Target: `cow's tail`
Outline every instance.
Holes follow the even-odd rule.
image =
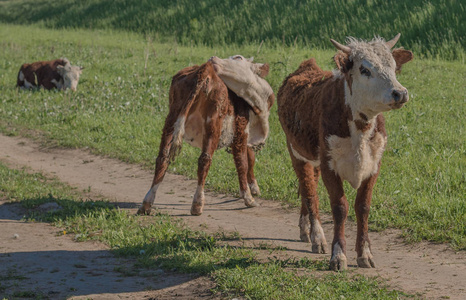
[[[206,70],[208,67],[213,69],[212,66],[207,64],[201,65],[197,73],[196,84],[194,88],[183,105],[178,115],[175,123],[174,128],[173,136],[169,153],[169,158],[172,162],[180,152],[182,147],[183,139],[185,132],[185,125],[188,114],[196,98],[200,93],[204,93],[208,94],[210,92],[211,88],[210,84],[211,80],[208,70]]]
[[[181,116],[180,114],[180,116],[175,123],[174,128],[174,132],[170,149],[169,156],[170,161],[173,161],[180,152],[182,147],[183,137],[185,132],[185,128],[186,116]]]

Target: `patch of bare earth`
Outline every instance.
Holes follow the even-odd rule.
[[[192,275],[167,273],[160,269],[156,270],[134,269],[134,262],[128,259],[117,258],[109,252],[106,246],[98,242],[76,242],[57,228],[45,223],[25,222],[22,218],[24,212],[18,204],[6,203],[0,200],[0,296],[17,299],[27,296],[35,298],[56,299],[115,299],[116,295],[120,299],[168,299],[173,293],[173,287],[184,286],[184,293],[190,293],[201,299],[212,299],[216,298],[209,290],[215,286],[209,279]]]
[[[196,189],[196,182],[177,175],[167,174],[157,193],[156,208],[182,219],[193,228],[213,232],[221,230],[228,232],[239,232],[246,246],[257,247],[265,244],[271,247],[286,247],[286,250],[280,250],[279,255],[283,257],[309,257],[313,259],[329,259],[329,254],[323,255],[310,253],[310,245],[299,241],[298,218],[298,210],[284,210],[278,202],[259,199],[261,207],[251,209],[245,208],[243,202],[230,196],[211,193],[206,193],[206,206],[202,216],[193,216],[189,215],[192,197]],[[424,298],[433,298],[464,299],[466,294],[466,252],[455,253],[446,245],[437,245],[429,243],[406,245],[399,236],[399,231],[389,230],[379,233],[370,233],[377,269],[357,269],[354,248],[356,225],[348,221],[346,231],[348,246],[349,271],[370,276],[380,276],[393,288],[420,295]],[[134,165],[128,165],[117,160],[95,156],[84,150],[44,149],[27,139],[0,136],[0,159],[11,167],[16,168],[26,166],[35,171],[39,171],[57,176],[60,180],[80,189],[89,189],[100,194],[135,212],[150,186],[153,174]],[[207,291],[212,283],[205,279],[201,279],[185,278],[166,283],[169,288],[155,292],[155,299],[167,299],[171,297],[185,297],[186,284],[196,290],[196,280],[204,281],[206,289],[200,288],[196,298],[215,297],[211,295],[202,295],[203,291]],[[121,291],[119,282],[111,281],[111,284],[101,289],[96,289],[92,292],[105,299],[105,295],[125,295],[130,298],[137,294],[150,296],[150,292],[143,292],[151,280],[163,280],[167,275],[145,277],[143,281],[146,285],[134,283],[129,290]],[[54,239],[47,244],[55,250],[33,250],[34,236],[23,238],[32,239],[28,244],[30,251],[37,253],[50,251],[49,255],[53,255],[61,251],[69,251],[75,256],[80,252],[75,249],[85,249],[88,243],[75,243],[63,237],[54,237],[54,228],[49,228]],[[98,254],[101,246],[93,245],[94,250],[86,250],[88,255],[98,255],[86,260],[86,268],[93,268],[93,264],[105,264]],[[0,248],[1,258],[27,252],[20,247]],[[332,221],[330,216],[323,216],[323,227],[328,239],[332,236]],[[96,283],[110,275],[101,275],[98,281],[84,274],[81,279]],[[78,286],[76,291],[68,294],[84,296],[90,293],[84,288],[80,291]],[[28,224],[30,232],[47,225]],[[47,279],[37,279],[37,284],[47,285]],[[165,287],[151,283],[150,289],[158,289]],[[55,248],[60,244],[65,246],[59,250]],[[13,230],[4,238],[11,238]],[[25,266],[22,272],[30,272]],[[4,247],[3,236],[0,247]]]

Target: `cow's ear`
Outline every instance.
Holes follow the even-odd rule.
[[[78,68],[80,68],[80,72],[81,71],[85,68],[81,66]]]
[[[248,60],[246,61],[253,62],[254,58],[255,57],[251,57],[249,59],[245,59]]]
[[[264,78],[268,75],[269,71],[269,69],[270,69],[268,64],[266,63],[267,64],[262,64],[259,68],[259,70],[258,75],[263,78]]]
[[[353,63],[350,59],[348,54],[344,52],[340,51],[338,51],[334,58],[333,58],[335,62],[338,69],[344,74],[348,73],[348,71],[352,68],[353,64]]]
[[[399,72],[401,72],[402,65],[412,60],[414,56],[412,52],[408,50],[406,50],[402,48],[396,48],[398,49],[394,49],[392,52],[393,57],[396,63],[396,67],[395,71],[398,73]]]

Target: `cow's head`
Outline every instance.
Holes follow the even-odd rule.
[[[62,76],[63,80],[63,89],[70,89],[74,91],[76,91],[77,86],[79,81],[79,78],[82,72],[83,68],[83,67],[76,66],[72,66],[69,62],[65,60],[66,64],[62,66],[63,65],[58,65],[57,68],[57,72]]]
[[[254,74],[264,78],[268,75],[269,71],[269,64],[253,63],[254,58],[252,57],[248,59],[240,55],[235,55],[225,59],[221,59],[215,56],[210,59],[214,66],[215,71],[220,75],[228,77],[234,78],[238,81],[242,81],[250,77]]]
[[[342,74],[346,78],[347,86],[347,92],[345,96],[346,103],[350,106],[354,114],[364,113],[367,117],[372,117],[381,112],[393,109],[401,108],[409,99],[407,89],[398,82],[395,75],[396,72],[401,70],[401,66],[413,59],[413,52],[402,49],[397,49],[391,50],[400,37],[400,33],[391,40],[386,42],[381,38],[376,38],[369,42],[358,40],[354,38],[349,38],[347,45],[343,45],[332,39],[330,40],[339,51],[334,58],[338,68]]]
[[[213,65],[216,72],[229,88],[239,96],[243,98],[252,106],[256,113],[256,104],[254,98],[259,99],[268,99],[273,92],[270,86],[264,79],[269,73],[269,64],[253,63],[253,57],[247,59],[240,55],[235,55],[225,59],[223,59],[213,56],[209,60]],[[273,103],[273,98],[269,98],[267,111],[269,110]],[[264,111],[262,107],[259,111]]]

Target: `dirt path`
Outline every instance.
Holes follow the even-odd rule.
[[[196,284],[201,279],[191,275],[167,274],[161,270],[135,270],[131,261],[127,259],[119,259],[114,257],[103,244],[96,242],[76,243],[69,236],[57,235],[57,228],[43,223],[28,223],[21,220],[22,212],[18,204],[5,204],[0,201],[0,275],[2,279],[2,287],[6,290],[0,289],[0,296],[12,295],[16,292],[23,292],[15,295],[32,295],[36,298],[65,299],[74,295],[73,299],[115,299],[116,294],[121,299],[141,299],[145,297],[153,297],[153,293],[147,291],[151,289],[160,289],[160,295],[168,294],[171,287],[183,284],[191,286],[191,290],[195,292]],[[208,280],[204,278],[202,285],[209,284]],[[143,275],[127,276],[128,273]],[[208,286],[203,289],[208,291]]]
[[[271,245],[288,247],[285,255],[316,258],[322,258],[322,255],[311,254],[309,244],[299,242],[298,219],[298,210],[286,211],[276,202],[258,199],[261,204],[260,208],[246,209],[242,202],[230,196],[206,193],[206,205],[203,216],[195,217],[189,215],[192,196],[196,188],[196,182],[177,175],[167,174],[158,192],[156,206],[171,215],[182,218],[192,227],[215,231],[220,228],[226,231],[238,231],[245,240],[256,245],[266,243]],[[355,234],[355,225],[348,221],[347,235],[349,268],[355,272],[382,277],[393,287],[411,293],[418,293],[426,298],[435,298],[464,299],[466,295],[466,252],[455,253],[446,246],[423,243],[412,246],[403,244],[397,231],[387,231],[380,234],[370,232],[377,269],[355,269],[356,256],[354,250]],[[90,188],[94,192],[99,193],[135,211],[142,200],[149,187],[153,174],[136,166],[125,164],[116,160],[96,156],[82,150],[42,149],[36,144],[26,139],[0,136],[0,159],[11,167],[27,166],[33,170],[55,175],[62,181],[82,189]],[[328,238],[332,236],[332,225],[330,216],[323,216],[324,230]],[[5,253],[4,249],[0,247],[0,253]]]

